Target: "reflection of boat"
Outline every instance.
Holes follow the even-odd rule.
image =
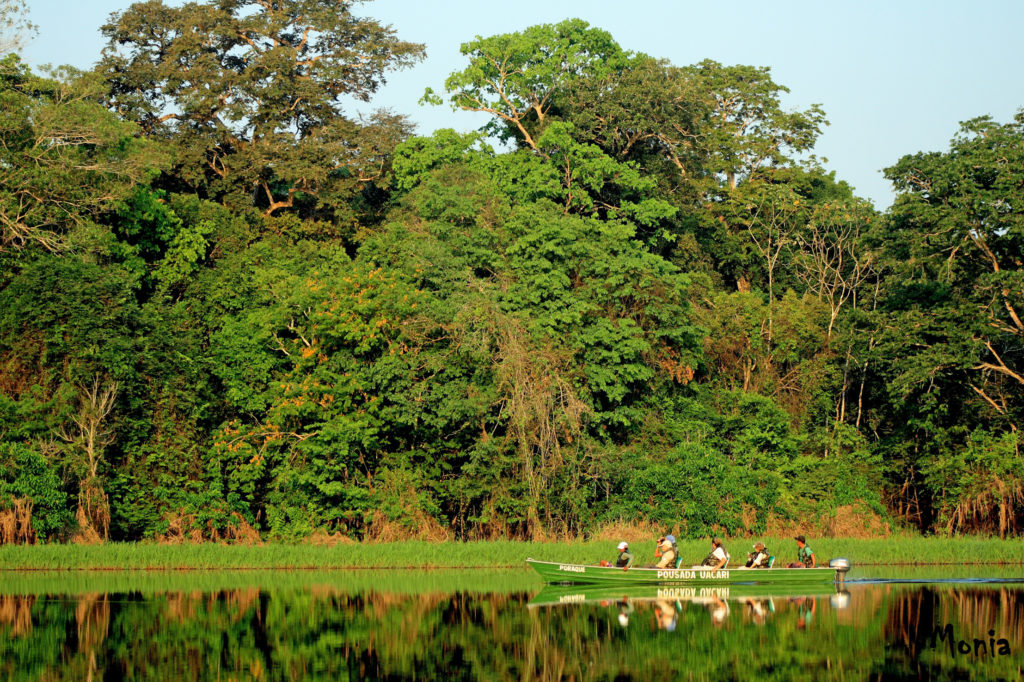
[[[728,569],[713,571],[705,567],[662,569],[652,568],[632,568],[625,570],[620,568],[538,561],[528,558],[527,561],[547,583],[595,583],[620,585],[643,584],[688,585],[711,587],[750,583],[765,585],[808,585],[841,582],[850,564],[844,560],[833,560],[828,567],[812,568]]]
[[[623,586],[595,585],[569,586],[547,585],[528,603],[528,607],[543,607],[563,605],[596,603],[605,604],[616,602],[656,602],[661,600],[688,601],[695,603],[705,603],[712,600],[737,601],[755,599],[844,596],[848,594],[845,590],[839,590],[831,584],[777,587],[753,584],[732,584],[715,586],[661,586],[657,585]],[[848,601],[845,597],[841,605],[845,606]]]

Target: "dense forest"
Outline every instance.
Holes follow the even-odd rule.
[[[1024,524],[1020,423],[1024,413],[1024,111],[1006,124],[982,117],[963,123],[946,150],[897,158],[885,172],[898,193],[893,207],[879,213],[813,155],[814,144],[827,122],[823,109],[787,110],[769,68],[708,62],[682,66],[621,48],[609,33],[575,19],[466,42],[464,68],[424,93],[422,102],[489,115],[481,131],[416,136],[408,119],[386,111],[357,117],[352,103],[369,100],[390,73],[419,61],[425,50],[360,12],[362,3],[321,0],[210,0],[173,7],[151,0],[114,14],[102,30],[108,43],[93,70],[32,71],[7,45],[0,74],[0,541],[301,538],[545,538],[590,535],[610,527],[669,528],[687,536],[752,533],[798,526],[822,533],[877,532],[900,525],[926,532],[1018,534]]]

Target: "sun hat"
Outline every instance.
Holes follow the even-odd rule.
[[[622,550],[626,549],[628,547],[628,543],[624,541],[618,544],[617,549]]]
[[[665,537],[665,540],[670,543],[674,544],[676,541],[675,536],[670,534]]]

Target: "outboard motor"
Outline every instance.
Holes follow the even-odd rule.
[[[843,582],[845,579],[845,575],[849,570],[851,566],[850,561],[845,558],[835,558],[830,560],[828,566],[836,570],[837,572],[837,578],[839,582]]]

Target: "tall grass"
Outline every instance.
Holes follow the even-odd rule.
[[[252,589],[281,591],[288,590],[341,593],[384,592],[391,594],[472,593],[506,593],[534,591],[540,586],[535,572],[518,568],[511,569],[469,570],[450,569],[428,570],[348,570],[326,571],[253,570],[177,571],[172,570],[128,571],[55,571],[45,570],[5,572],[0,579],[0,594],[42,594],[54,596],[93,593],[136,593],[201,592],[205,593]]]
[[[209,569],[228,570],[271,569],[430,568],[521,567],[527,557],[543,560],[596,564],[601,558],[612,560],[616,554],[614,539],[593,541],[548,543],[505,541],[456,542],[433,543],[422,541],[336,545],[269,544],[262,545],[110,543],[99,545],[0,545],[0,570],[69,569],[120,570],[157,569]],[[841,555],[857,565],[903,565],[1024,564],[1024,542],[973,537],[929,538],[908,536],[876,539],[807,538],[820,563]],[[790,538],[760,538],[776,556],[777,567],[796,559],[796,543]],[[708,540],[680,540],[679,547],[684,563],[699,563],[712,549]],[[654,540],[649,538],[629,539],[638,566],[654,562]],[[743,562],[755,538],[726,538],[725,545],[732,555],[734,565]]]

